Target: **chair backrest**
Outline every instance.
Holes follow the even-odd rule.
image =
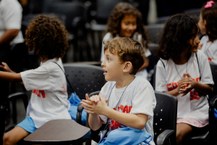
[[[85,19],[85,13],[86,13],[85,9],[84,4],[78,1],[70,1],[72,2],[64,1],[58,1],[56,2],[50,3],[50,5],[43,11],[46,13],[50,13],[54,14],[58,16],[64,16],[65,18],[65,25],[69,32],[71,33],[77,29],[72,27],[74,27],[73,25],[74,21],[77,21],[79,19]]]
[[[101,23],[106,24],[107,22],[107,20],[112,10],[117,3],[122,1],[124,0],[96,0],[96,16],[95,16],[98,23]]]
[[[213,96],[216,96],[217,94],[217,64],[211,63],[210,64],[210,65],[212,73],[214,83],[213,90]]]
[[[154,139],[156,143],[157,138],[162,132],[166,130],[170,130],[174,131],[173,140],[174,142],[175,140],[176,129],[177,111],[177,100],[176,98],[165,93],[163,93],[155,91],[156,100],[157,102],[154,112]]]
[[[159,44],[161,37],[161,36],[163,32],[164,26],[166,24],[152,24],[154,25],[149,25],[145,26],[145,27],[149,41],[152,43]]]
[[[69,80],[73,90],[77,93],[80,98],[85,98],[85,94],[100,90],[101,88],[105,83],[106,82],[104,78],[103,71],[101,67],[87,64],[77,63],[67,63],[69,64],[64,64],[65,73]],[[70,88],[68,88],[68,93],[70,94],[72,93]]]

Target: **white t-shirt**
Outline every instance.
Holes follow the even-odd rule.
[[[104,46],[106,42],[112,39],[113,39],[113,37],[111,33],[109,32],[107,33],[106,33],[103,39],[101,51],[101,61],[103,61],[104,57]],[[140,76],[147,79],[148,75],[148,73],[146,69],[144,69],[142,70],[138,72],[137,72],[136,76]],[[136,33],[134,34],[132,39],[137,41],[140,42],[141,42],[142,38],[142,35],[138,33]],[[148,49],[146,49],[145,54],[146,58],[147,57],[151,55],[151,51]],[[118,35],[117,37],[119,37]]]
[[[209,41],[209,39],[207,35],[206,35],[202,37],[201,41],[202,47],[201,49],[208,58],[209,61],[214,63],[217,64],[217,40],[213,41],[214,42]]]
[[[100,95],[105,97],[106,100],[108,100],[108,106],[112,108],[121,112],[136,114],[143,114],[147,115],[149,119],[146,124],[144,129],[148,132],[153,136],[153,112],[156,105],[156,101],[154,91],[152,87],[148,81],[144,79],[138,77],[134,77],[136,78],[127,86],[123,88],[116,88],[115,86],[115,82],[107,82],[102,88],[100,92]],[[111,122],[110,129],[115,129],[121,126],[118,122],[117,122],[113,120]],[[105,122],[107,121],[107,117],[102,115],[101,114],[101,119]]]
[[[21,29],[22,17],[22,8],[20,4],[17,0],[1,0],[0,3],[0,36],[6,31],[4,30],[11,29]],[[15,44],[24,42],[23,36],[21,31],[19,31],[18,35],[17,35],[11,43],[11,44]]]
[[[206,84],[213,84],[212,74],[211,71],[209,63],[206,56],[199,50],[198,50],[197,54],[198,60],[197,62],[196,53],[193,53],[187,63],[180,65],[175,64],[171,59],[167,60],[162,60],[162,59],[158,61],[156,69],[156,74],[155,87],[157,91],[164,92],[172,90],[176,88],[177,86],[177,82],[180,80],[184,73],[189,73],[192,78],[201,83]],[[182,122],[187,123],[193,126],[200,127],[202,127],[208,124],[208,104],[207,97],[205,96],[199,96],[197,92],[194,89],[184,96],[180,96],[182,95],[177,96],[178,101],[177,122]]]
[[[25,87],[28,90],[32,90],[32,92],[30,100],[27,109],[27,114],[25,115],[32,117],[33,120],[37,128],[44,124],[45,123],[50,120],[57,119],[71,119],[70,115],[68,111],[69,107],[67,91],[67,86],[66,79],[64,73],[57,64],[53,63],[55,62],[58,63],[61,67],[63,70],[63,67],[61,59],[57,60],[55,59],[51,59],[41,64],[38,68],[21,72],[21,77]]]

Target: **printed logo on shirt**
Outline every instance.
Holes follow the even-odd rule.
[[[209,57],[208,56],[208,61],[211,62],[212,62],[213,58]]]
[[[45,92],[44,90],[36,90],[36,89],[31,92],[33,93],[37,96],[43,98],[45,98],[46,97]]]
[[[132,107],[133,106],[127,106],[129,105],[123,106],[124,105],[119,105],[116,110],[116,108],[112,108],[115,110],[120,111],[124,113],[129,113],[131,111]],[[111,120],[110,127],[111,130],[119,128],[121,125],[120,123],[114,120]]]
[[[193,89],[190,91],[190,100],[199,100],[200,98],[199,93]],[[166,85],[167,86],[167,90],[170,91],[176,89],[178,86],[178,82],[172,82]],[[200,80],[199,76],[198,78],[193,79],[197,82],[201,81]],[[188,85],[185,86],[188,87]]]

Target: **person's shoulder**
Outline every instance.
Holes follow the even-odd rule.
[[[206,56],[202,50],[198,49],[196,53],[195,51],[195,55],[199,58],[204,57],[206,57]]]
[[[208,59],[206,55],[203,51],[199,49],[199,51],[198,49],[196,53],[195,51],[195,55],[198,63],[199,62],[200,63],[208,61]]]
[[[142,40],[142,34],[138,33],[140,32],[136,32],[134,33],[132,38],[137,41],[141,42]]]
[[[204,42],[209,40],[207,39],[209,39],[207,35],[203,35],[200,40],[200,41]]]
[[[2,4],[8,4],[15,5],[19,5],[21,4],[17,1],[19,0],[1,0],[2,2]]]
[[[166,67],[168,63],[169,60],[170,62],[170,59],[168,60],[160,58],[157,63],[157,66],[161,66],[165,68],[166,68]]]
[[[113,37],[111,33],[109,32],[108,32],[104,35],[103,39],[103,43],[104,42],[111,40]]]
[[[134,82],[135,86],[140,87],[138,86],[145,87],[153,88],[149,81],[147,79],[140,76],[136,76],[134,80]]]

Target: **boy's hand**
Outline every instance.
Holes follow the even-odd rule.
[[[89,94],[85,94],[85,98],[87,99],[82,99],[81,104],[87,112],[87,113],[91,114],[95,114],[94,113],[92,110],[93,106],[95,103],[96,102],[92,101],[88,95]]]
[[[100,95],[95,95],[90,98],[87,94],[86,96],[86,99],[81,102],[82,105],[87,112],[91,114],[103,114],[107,106],[107,104],[106,100],[102,97],[98,96]]]

